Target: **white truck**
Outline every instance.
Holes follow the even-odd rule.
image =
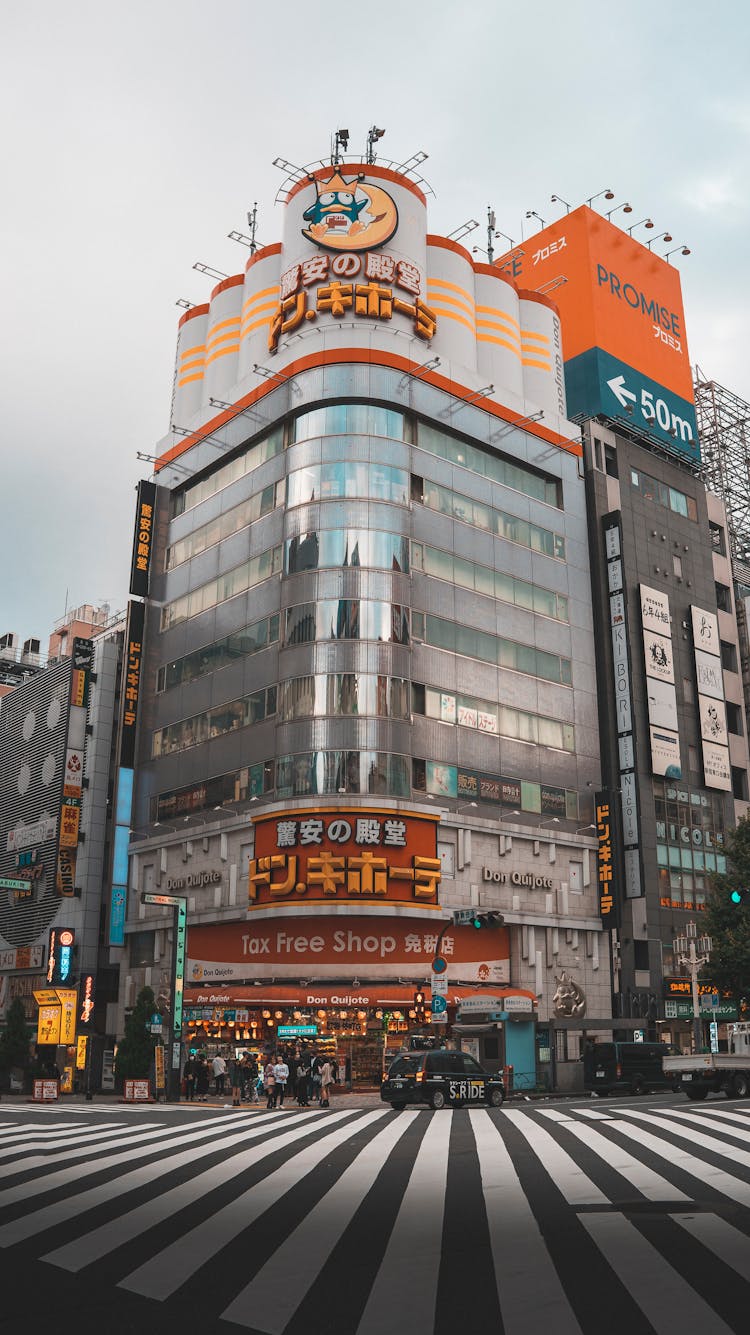
[[[729,1051],[725,1053],[701,1053],[682,1056],[663,1056],[662,1063],[664,1072],[675,1076],[689,1099],[696,1101],[705,1099],[709,1092],[723,1092],[729,1097],[747,1097],[750,1093],[750,1022],[739,1022],[728,1025],[729,1037]]]

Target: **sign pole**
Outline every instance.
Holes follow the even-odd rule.
[[[166,1096],[168,1101],[178,1102],[180,1098],[180,1076],[182,1041],[182,1025],[186,944],[187,896],[142,892],[141,903],[174,908],[173,946],[171,974],[171,1041],[168,1056],[168,1073],[166,1077]]]

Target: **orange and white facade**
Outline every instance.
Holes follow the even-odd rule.
[[[144,889],[188,897],[186,1024],[215,1042],[272,1042],[279,1027],[310,1026],[351,1055],[355,1077],[369,1078],[414,1021],[414,992],[425,989],[429,1014],[436,945],[446,959],[446,1017],[453,1021],[462,998],[489,989],[507,1023],[492,1061],[534,1066],[534,1027],[550,1023],[571,977],[597,1016],[611,1013],[588,825],[599,775],[595,664],[580,434],[566,416],[561,328],[555,303],[429,230],[426,193],[406,172],[355,162],[316,169],[285,190],[281,241],[264,247],[179,321],[172,426],[156,449],[157,517],[146,623],[145,684],[135,795],[127,936],[131,967],[123,1005],[146,980],[158,991],[168,971],[170,920],[139,901]],[[500,910],[506,925],[483,931],[451,925],[455,908]]]

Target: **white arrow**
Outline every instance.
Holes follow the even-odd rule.
[[[627,407],[627,400],[635,402],[637,397],[635,393],[625,388],[624,375],[621,375],[608,381],[607,383],[623,408]]]

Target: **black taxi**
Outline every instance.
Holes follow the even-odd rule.
[[[402,1053],[395,1058],[381,1084],[381,1098],[396,1110],[404,1109],[409,1104],[427,1103],[433,1109],[458,1106],[487,1104],[492,1107],[500,1107],[504,1099],[504,1088],[501,1073],[487,1073],[469,1053],[445,1049],[435,1051]]]

